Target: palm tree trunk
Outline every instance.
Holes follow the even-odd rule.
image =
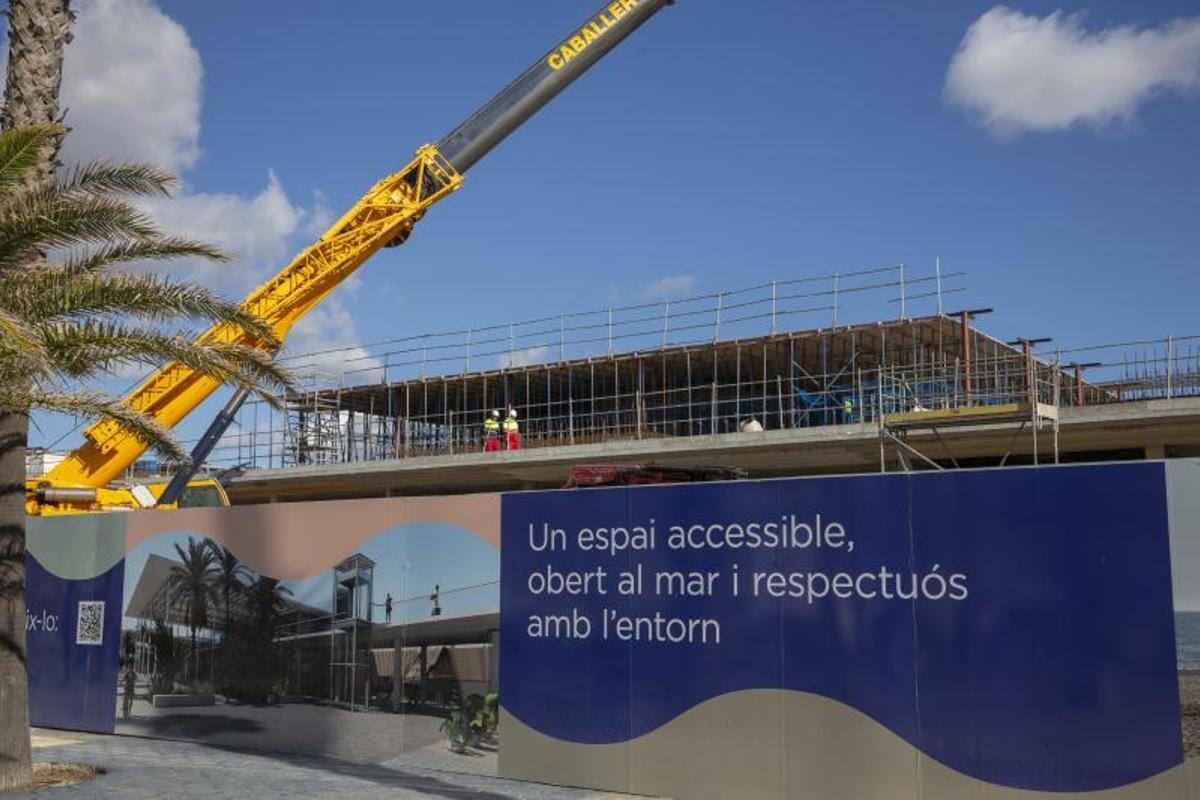
[[[0,128],[7,129],[30,124],[47,124],[59,121],[59,99],[66,43],[71,41],[71,27],[74,17],[70,7],[70,0],[10,0],[8,15],[9,52],[3,106],[0,110]],[[58,143],[43,152],[39,167],[32,173],[34,183],[50,180],[57,165]]]
[[[24,488],[25,468],[25,446],[29,419],[24,414],[0,413],[0,710],[0,791],[28,786],[32,780],[30,742],[28,730],[28,699],[26,647]]]
[[[28,682],[25,634],[25,519],[24,504],[25,448],[28,430],[27,414],[0,411],[0,709],[0,790],[26,787],[32,783],[31,751],[28,729]],[[4,103],[0,111],[0,127],[7,129],[22,125],[59,122],[59,100],[65,45],[70,41],[73,18],[69,0],[10,0],[8,14],[8,58]],[[51,179],[57,166],[58,143],[46,148],[31,180],[38,184]]]

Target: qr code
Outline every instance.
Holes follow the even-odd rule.
[[[78,606],[76,645],[103,645],[103,632],[105,608],[105,601],[81,601]]]

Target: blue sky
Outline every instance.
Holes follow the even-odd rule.
[[[983,327],[999,336],[1051,336],[1062,346],[1194,333],[1200,227],[1200,7],[1182,0],[987,3],[916,0],[906,3],[683,0],[668,8],[470,172],[464,189],[430,212],[406,246],[378,254],[296,335],[296,350],[350,344],[636,301],[666,277],[679,295],[901,262],[928,273],[939,254],[950,268],[966,269],[968,291],[948,301],[947,308],[995,306]],[[592,0],[316,3],[308,0],[198,3],[179,0],[94,0],[85,3],[67,67],[68,120],[77,128],[68,155],[126,155],[157,160],[183,173],[186,195],[159,215],[171,227],[219,241],[242,258],[232,266],[189,273],[235,295],[267,276],[382,175],[404,164],[418,145],[436,140],[594,11]],[[978,35],[951,91],[947,75],[969,29]]]

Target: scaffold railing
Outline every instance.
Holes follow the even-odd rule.
[[[915,313],[942,313],[945,297],[965,291],[963,270],[943,270],[940,260],[929,274],[915,274],[906,264],[860,269],[819,276],[776,280],[742,288],[544,316],[525,320],[395,338],[356,346],[286,356],[282,360],[310,389],[394,382],[452,374],[493,371],[550,363],[722,341],[788,330],[844,327],[846,320],[907,319]]]
[[[403,384],[410,396],[404,401],[393,391],[393,407],[344,403],[350,391],[316,390],[299,394],[283,419],[264,404],[248,406],[241,414],[240,427],[222,441],[211,462],[213,466],[240,466],[251,469],[449,455],[482,452],[487,442],[482,420],[492,409],[517,411],[522,449],[641,439],[646,440],[845,425],[881,425],[889,415],[938,410],[998,408],[1035,402],[1057,408],[1151,400],[1173,400],[1200,396],[1200,335],[1062,349],[1029,357],[999,343],[980,348],[969,363],[956,356],[926,357],[913,363],[866,366],[861,352],[819,371],[802,369],[798,359],[772,356],[770,346],[801,341],[796,334],[786,333],[748,343],[716,343],[733,351],[731,372],[702,375],[693,350],[673,351],[682,373],[693,370],[693,381],[679,386],[648,384],[643,373],[654,355],[597,360],[565,372],[588,390],[533,392],[510,404],[489,403],[481,392],[475,404],[434,403],[428,395],[418,402],[413,395],[418,387],[449,392],[456,376],[431,378]],[[562,386],[558,363],[499,371],[513,381],[545,381],[547,373]],[[613,378],[593,378],[598,365],[609,367],[623,364]]]
[[[945,410],[993,408],[1030,401],[1031,380],[1038,403],[1066,407],[1200,396],[1200,335],[1052,349],[1045,345],[1029,355],[969,327],[969,314],[946,314],[946,297],[964,291],[962,270],[944,270],[940,261],[926,275],[898,265],[765,282],[755,286],[386,340],[345,348],[284,356],[300,380],[279,411],[262,402],[247,402],[207,462],[208,469],[258,469],[482,452],[486,442],[482,419],[493,410],[518,412],[522,448],[845,425],[883,425],[889,415]]]

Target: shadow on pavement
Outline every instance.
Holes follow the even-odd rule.
[[[118,720],[118,733],[140,736],[190,739],[226,733],[237,733],[252,734],[262,732],[265,728],[261,723],[245,717],[216,714],[174,713],[166,715]]]
[[[235,748],[205,743],[203,746],[240,755],[260,757],[280,762],[289,766],[318,770],[374,783],[383,786],[399,788],[424,793],[432,797],[455,798],[475,798],[479,800],[514,800],[519,794],[503,794],[469,786],[457,785],[427,774],[417,774],[383,766],[348,762],[332,758]],[[460,773],[462,779],[469,780],[479,777],[468,773]]]

